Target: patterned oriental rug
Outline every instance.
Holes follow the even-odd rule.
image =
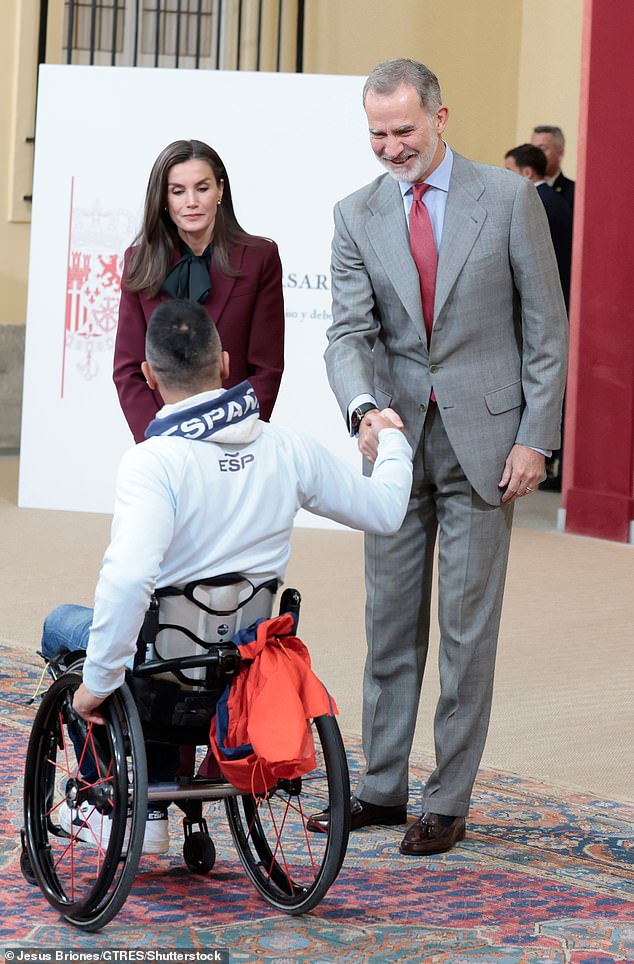
[[[0,743],[3,763],[2,804],[0,815],[0,866],[2,877],[0,940],[3,946],[97,950],[101,948],[229,948],[231,964],[246,962],[337,964],[408,962],[479,964],[603,964],[634,961],[634,807],[486,768],[479,775],[466,840],[450,853],[426,859],[401,857],[397,849],[404,828],[368,828],[351,835],[348,853],[338,880],[315,911],[301,918],[281,916],[266,905],[253,890],[235,854],[221,804],[210,804],[207,817],[218,852],[217,864],[206,878],[189,874],[181,859],[182,830],[176,807],[171,808],[172,845],[169,855],[142,858],[139,875],[123,910],[100,934],[85,934],[62,921],[36,888],[27,885],[19,870],[22,768],[34,707],[27,702],[35,689],[41,665],[22,650],[0,645]],[[412,813],[431,765],[431,760],[420,756],[412,759]],[[353,781],[361,762],[359,740],[346,738]]]

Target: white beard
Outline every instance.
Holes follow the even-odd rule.
[[[435,153],[435,148],[425,155],[419,154],[415,157],[414,162],[407,167],[395,166],[383,157],[379,158],[380,163],[384,166],[392,178],[400,182],[405,182],[414,183],[420,180],[432,164]]]
[[[412,156],[414,162],[406,167],[394,166],[388,160],[383,157],[379,157],[379,161],[396,181],[414,183],[421,180],[432,164],[438,148],[438,144],[434,144],[424,153],[420,152]]]

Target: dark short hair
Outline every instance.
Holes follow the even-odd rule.
[[[439,82],[436,76],[430,69],[420,62],[406,58],[396,58],[379,64],[370,72],[363,89],[363,104],[369,91],[382,95],[389,95],[395,92],[400,86],[405,85],[414,87],[418,94],[424,109],[430,114],[434,114],[442,104],[442,97]]]
[[[547,162],[546,155],[542,149],[533,145],[526,143],[510,150],[505,154],[505,158],[512,157],[515,161],[518,167],[530,167],[539,177],[545,177]]]
[[[562,150],[565,146],[565,138],[562,130],[559,126],[551,125],[539,125],[533,128],[533,134],[551,134],[556,145]]]
[[[184,390],[200,391],[209,387],[209,382],[217,378],[220,355],[222,348],[216,327],[203,306],[196,302],[174,299],[160,304],[152,314],[146,334],[146,359],[153,370],[166,387]]]

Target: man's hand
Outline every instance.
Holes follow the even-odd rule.
[[[86,721],[98,724],[105,724],[105,720],[102,714],[98,710],[104,699],[93,695],[82,682],[74,694],[73,705],[74,710]]]
[[[378,452],[378,435],[381,430],[387,428],[396,428],[403,431],[404,425],[397,413],[392,408],[386,408],[380,412],[375,409],[369,410],[362,419],[359,431],[359,448],[361,452],[370,462],[375,463]]]
[[[527,446],[515,444],[506,460],[504,471],[499,484],[500,489],[506,489],[501,499],[502,503],[510,502],[529,494],[538,488],[545,475],[545,456]]]

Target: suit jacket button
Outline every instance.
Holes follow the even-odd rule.
[[[430,370],[431,373],[436,373],[438,369],[438,366],[434,365],[431,365],[429,370]]]

